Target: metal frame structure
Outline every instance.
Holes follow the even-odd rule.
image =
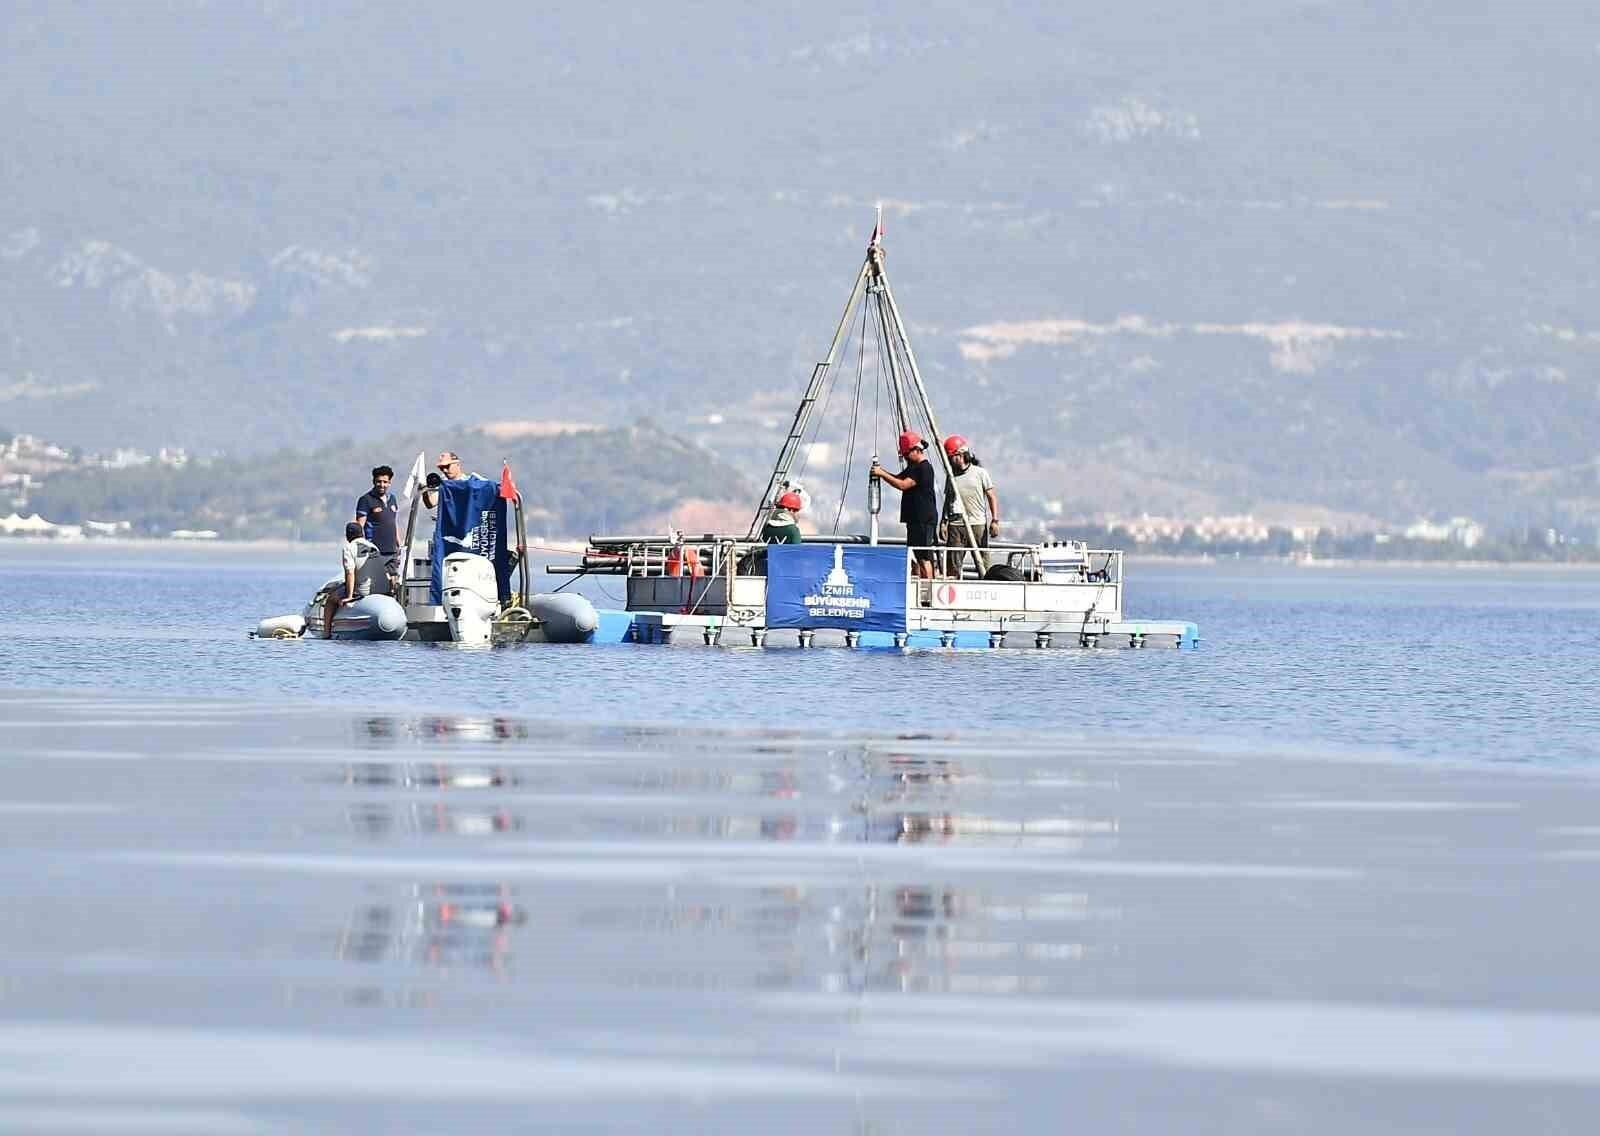
[[[955,473],[885,269],[880,207],[877,225],[824,359],[815,365],[748,529],[741,535],[592,536],[580,564],[545,566],[553,574],[626,576],[626,637],[639,642],[670,642],[676,629],[697,628],[707,644],[719,642],[726,627],[748,630],[753,646],[766,644],[766,576],[757,558],[765,555],[760,532],[790,480],[834,368],[862,304],[863,342],[868,318],[876,319],[879,355],[899,431],[909,428],[911,413],[921,413],[948,483]],[[920,579],[913,570],[915,549],[906,548],[906,633],[894,635],[894,646],[933,642],[945,646],[1004,645],[1007,633],[1031,635],[1036,646],[1051,646],[1052,636],[1077,645],[1168,643],[1181,647],[1199,642],[1196,627],[1183,621],[1123,621],[1123,553],[1119,550],[1092,550],[1080,542],[996,543],[979,550],[976,531],[955,493],[955,507],[969,539],[962,552],[978,551],[997,561],[1014,561],[1019,579],[987,580],[979,556],[972,556],[973,574],[967,575],[967,555],[956,578]],[[836,534],[806,538],[806,543],[905,545],[903,540],[879,541],[872,480],[868,480],[871,532],[866,537]],[[874,632],[798,630],[801,647],[834,637],[854,647]],[[934,549],[942,556],[957,547]]]
[[[929,427],[928,445],[936,452],[947,479],[955,477],[931,403],[884,266],[882,211],[879,205],[873,235],[824,360],[816,364],[746,536],[747,540],[756,540],[779,495],[789,484],[792,465],[801,447],[826,381],[854,321],[857,306],[877,294],[883,298],[877,313],[882,331],[892,338],[905,361],[907,373],[917,404]],[[902,379],[892,350],[887,356],[889,385],[895,406],[897,432],[909,429],[910,423]],[[978,545],[970,518],[966,516],[957,492],[954,502],[968,538],[968,548]]]

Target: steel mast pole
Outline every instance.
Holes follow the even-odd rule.
[[[846,336],[869,274],[871,260],[870,252],[857,277],[825,359],[816,365],[791,427],[747,535],[747,541],[756,538],[770,509],[777,487],[787,481],[790,467],[803,439],[804,433],[828,373]]]
[[[965,530],[976,561],[981,571],[982,561],[976,557],[977,546],[970,520],[961,506],[959,494],[950,483],[955,476],[949,457],[942,444],[942,436],[938,426],[902,320],[882,265],[881,249],[875,263],[877,281],[881,284],[895,333],[904,351],[915,391],[934,436],[932,441],[944,470]]]

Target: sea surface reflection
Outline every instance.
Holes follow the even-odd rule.
[[[583,952],[583,940],[600,938],[627,946],[589,980],[624,989],[733,988],[836,991],[1047,992],[1064,986],[1057,973],[1115,955],[1106,925],[1117,909],[1094,905],[1086,892],[1029,891],[983,867],[965,867],[982,886],[896,875],[892,863],[848,865],[836,855],[855,845],[918,845],[1066,855],[1115,851],[1116,815],[1081,806],[1055,775],[1048,806],[1030,810],[1012,776],[998,783],[982,750],[962,759],[963,744],[950,734],[856,738],[733,739],[702,731],[644,729],[562,732],[500,715],[371,715],[359,721],[351,744],[363,757],[342,766],[336,783],[352,797],[341,809],[350,836],[392,849],[479,849],[487,878],[385,882],[382,896],[359,903],[338,936],[338,959],[370,964],[510,973],[518,964],[514,944],[532,912],[570,905],[570,923],[537,919],[541,959],[566,937],[562,951]],[[567,898],[561,883],[528,882],[526,876],[562,875],[526,838],[592,843],[549,849],[567,860],[603,858],[615,884],[601,902]],[[768,858],[764,873],[782,881],[723,882],[715,848],[728,844],[730,861],[746,859],[745,842],[792,845],[797,875],[782,880],[788,857]],[[629,888],[629,864],[648,876],[688,850],[703,869],[685,868],[665,890]],[[804,854],[807,844],[829,849],[824,866]],[[596,736],[623,741],[610,752],[592,747]],[[590,747],[581,757],[557,757],[576,741]],[[502,878],[489,871],[497,862],[514,864]]]
[[[177,1129],[221,1106],[235,1131],[583,1129],[899,1132],[999,1127],[1058,1132],[1066,1103],[1082,1124],[1138,1131],[1251,1126],[1253,1100],[1294,1131],[1398,1130],[1425,1112],[1455,1130],[1488,1129],[1534,1115],[1579,1116],[1595,1103],[1600,1074],[1571,1055],[1600,1044],[1600,995],[1572,906],[1600,871],[1599,785],[1583,776],[1216,752],[1001,732],[577,727],[493,714],[377,713],[0,693],[8,777],[0,877],[12,902],[1,928],[0,1116],[45,1116],[60,1130],[113,1130],[132,1115]]]

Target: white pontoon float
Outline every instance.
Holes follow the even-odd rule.
[[[749,529],[742,535],[593,536],[579,564],[546,566],[554,574],[622,576],[626,583],[626,611],[600,611],[595,642],[679,642],[917,647],[1194,647],[1200,641],[1193,622],[1130,620],[1124,613],[1124,560],[1120,550],[1091,549],[1078,541],[992,542],[985,551],[987,566],[969,551],[961,560],[959,578],[917,579],[912,568],[918,549],[879,535],[880,487],[868,478],[869,533],[808,536],[801,545],[766,544],[758,538],[779,497],[795,488],[814,414],[827,391],[841,348],[859,324],[860,348],[848,454],[854,453],[869,338],[880,382],[871,395],[889,408],[896,431],[916,430],[928,439],[947,479],[954,474],[885,272],[881,215],[827,356],[816,365]],[[942,571],[950,547],[932,550]],[[847,490],[841,488],[835,530]]]

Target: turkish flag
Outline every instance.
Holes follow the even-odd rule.
[[[520,496],[513,480],[509,465],[503,462],[499,492],[499,496],[503,499],[510,501],[518,500]]]

